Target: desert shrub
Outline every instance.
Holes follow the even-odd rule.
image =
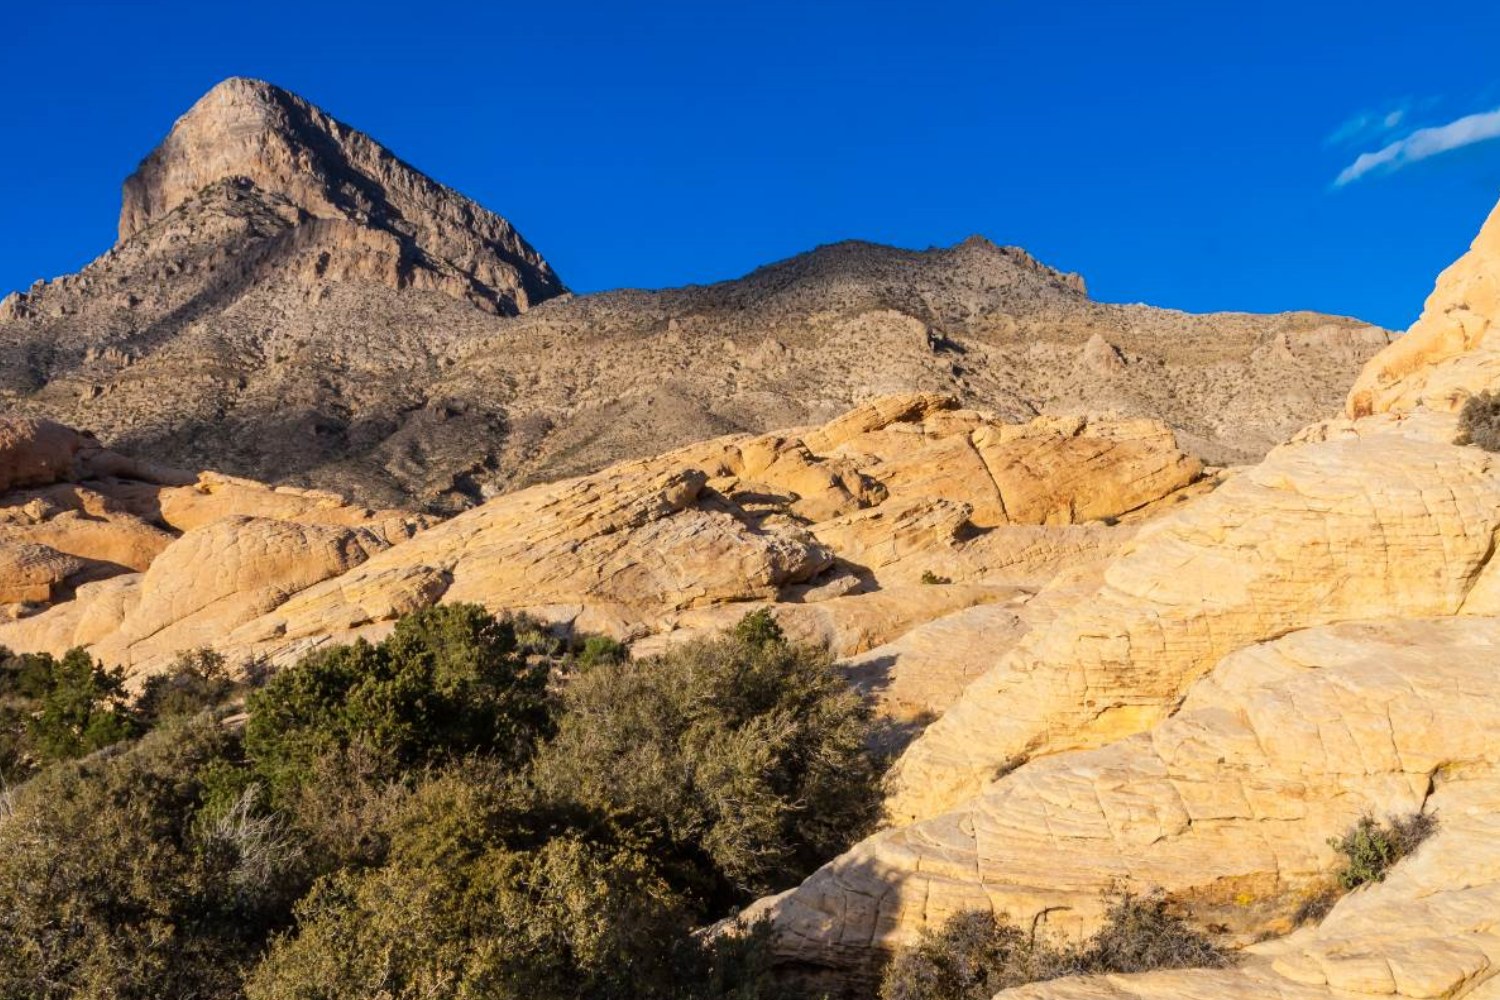
[[[1487,451],[1494,452],[1500,451],[1500,392],[1482,391],[1467,399],[1460,413],[1458,444],[1474,444]]]
[[[266,932],[284,921],[293,897],[302,889],[295,876],[296,850],[274,823],[253,819],[252,808],[227,812],[215,822],[200,823],[206,772],[227,754],[235,737],[210,719],[172,723],[125,750],[51,767],[13,793],[11,815],[0,824],[0,996],[36,998],[198,998],[236,995],[240,976],[262,946]]]
[[[581,639],[573,656],[578,667],[588,668],[604,664],[620,663],[628,659],[628,650],[625,645],[609,637],[600,635],[591,635]]]
[[[1066,954],[1045,939],[1039,939],[986,911],[965,911],[953,915],[939,929],[924,931],[916,946],[898,952],[887,969],[880,990],[881,1000],[988,1000],[1003,989],[1062,975],[1066,967]]]
[[[642,855],[601,850],[578,839],[556,837],[534,851],[489,850],[469,863],[411,867],[398,862],[367,872],[345,871],[323,882],[298,906],[298,935],[279,940],[248,983],[248,996],[270,1000],[362,1000],[369,997],[428,997],[557,998],[667,995],[650,987],[668,971],[650,963],[660,941],[673,933],[671,898]]]
[[[520,650],[513,620],[497,621],[476,607],[455,606],[424,611],[400,621],[388,640],[316,651],[247,697],[244,733],[222,724],[223,666],[211,653],[190,653],[143,697],[138,712],[158,726],[138,742],[45,768],[0,805],[0,997],[198,998],[490,997],[749,1000],[768,995],[764,931],[704,937],[693,932],[751,893],[790,884],[856,837],[875,811],[875,768],[863,749],[869,714],[819,650],[789,645],[770,614],[748,617],[732,635],[635,664],[609,641]],[[85,746],[95,712],[134,722],[121,703],[118,680],[80,654],[64,661],[7,660],[0,693],[40,718],[52,703],[55,729]],[[547,690],[550,666],[568,666],[555,695]]]
[[[347,870],[322,881],[298,907],[298,931],[278,939],[248,984],[250,998],[353,1000],[376,996],[440,998],[641,998],[751,996],[763,970],[742,948],[698,941],[691,936],[691,906],[665,881],[646,852],[563,827],[537,808],[528,787],[489,764],[452,770],[417,789],[391,824],[389,861],[377,870]]]
[[[135,706],[138,716],[146,725],[154,725],[167,718],[194,714],[221,705],[233,695],[236,689],[223,656],[207,647],[179,654],[167,670],[150,677],[145,681]]]
[[[942,585],[951,584],[951,578],[941,576],[929,570],[924,570],[919,581],[925,585]]]
[[[777,621],[771,608],[760,608],[743,616],[730,632],[731,638],[744,645],[757,648],[785,644],[787,640],[784,632]]]
[[[720,902],[792,886],[859,836],[873,819],[877,804],[878,769],[865,748],[871,716],[860,698],[835,671],[825,650],[788,643],[771,616],[757,611],[723,638],[690,642],[657,657],[582,670],[563,690],[557,736],[538,753],[534,776],[541,790],[598,814],[614,817],[650,842],[654,852],[707,879],[703,890]]]
[[[1395,818],[1382,825],[1370,816],[1364,816],[1340,838],[1329,838],[1329,845],[1345,857],[1344,864],[1337,876],[1340,886],[1348,891],[1363,885],[1383,881],[1391,867],[1411,852],[1437,828],[1435,815],[1418,813],[1404,818]]]
[[[358,747],[372,758],[383,777],[394,778],[410,769],[472,753],[495,755],[521,763],[548,727],[547,669],[517,654],[513,625],[497,620],[478,606],[457,604],[430,608],[400,619],[392,635],[376,646],[364,641],[316,652],[277,674],[247,701],[246,750],[279,797],[308,780],[318,759]]]
[[[1311,923],[1319,923],[1325,918],[1343,895],[1343,890],[1335,881],[1317,883],[1309,889],[1299,902],[1297,908],[1293,911],[1292,922],[1295,927]]]
[[[1078,964],[1088,973],[1135,973],[1166,969],[1213,968],[1230,964],[1228,955],[1182,917],[1171,910],[1168,900],[1161,894],[1138,896],[1127,893],[1117,897],[1110,906],[1105,923],[1082,949]]]
[[[531,615],[523,613],[513,613],[507,615],[504,620],[509,624],[515,636],[517,652],[527,657],[543,657],[551,659],[561,658],[567,651],[567,642],[547,623]]]
[[[423,779],[424,771],[393,775],[389,759],[358,742],[350,746],[328,749],[310,761],[296,784],[285,787],[275,803],[297,831],[315,871],[326,872],[347,866],[363,867],[382,863],[387,853],[390,822]],[[242,781],[255,781],[255,771],[240,771]]]
[[[49,762],[76,758],[139,734],[141,728],[126,706],[122,672],[106,670],[82,649],[71,650],[60,660],[46,654],[14,654],[0,648],[0,778],[11,781],[23,778]]]
[[[1138,896],[1124,893],[1111,900],[1104,925],[1090,938],[1076,945],[1058,941],[1033,927],[1025,931],[988,911],[965,911],[953,915],[937,930],[924,930],[916,946],[898,951],[885,971],[880,990],[881,1000],[987,1000],[1000,990],[1066,975],[1128,973],[1170,969],[1223,967],[1232,961],[1229,955],[1172,910],[1162,895]]]

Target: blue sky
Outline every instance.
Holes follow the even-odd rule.
[[[75,270],[113,243],[120,183],[199,94],[227,75],[259,76],[296,91],[385,143],[411,163],[513,220],[576,291],[726,279],[821,243],[854,237],[918,247],[955,242],[975,231],[1085,275],[1095,297],[1197,310],[1316,308],[1403,328],[1415,318],[1437,272],[1462,252],[1500,195],[1500,3],[1323,2],[785,3],[430,3],[290,4],[53,3],[12,10],[0,73],[0,291]]]

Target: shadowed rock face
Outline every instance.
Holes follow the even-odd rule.
[[[190,109],[126,183],[117,246],[81,271],[0,300],[0,406],[94,431],[110,447],[178,465],[339,492],[369,504],[455,512],[498,493],[724,434],[819,423],[879,395],[942,392],[1011,420],[1105,410],[1166,421],[1191,453],[1213,464],[1252,462],[1303,424],[1333,410],[1358,367],[1388,340],[1386,332],[1355,321],[1310,313],[1205,315],[1092,301],[1080,279],[977,236],[949,248],[913,251],[853,241],[829,245],[715,285],[570,296],[540,256],[503,219],[421,175],[373,141],[292,94],[258,81],[230,79]]]

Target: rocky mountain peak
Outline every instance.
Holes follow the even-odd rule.
[[[439,289],[504,314],[513,314],[566,290],[548,264],[505,219],[420,173],[368,136],[335,119],[302,98],[264,81],[235,77],[216,85],[179,118],[168,135],[125,182],[118,230],[122,243],[177,210],[207,187],[232,179],[245,182],[265,195],[290,202],[310,220],[330,220],[384,233],[396,240],[402,265],[394,281]],[[351,245],[367,243],[358,234],[322,226],[317,241]]]

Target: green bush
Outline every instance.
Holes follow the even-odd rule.
[[[146,725],[155,725],[168,718],[190,715],[221,705],[235,693],[236,685],[230,675],[224,657],[211,649],[202,648],[179,654],[167,670],[146,679],[135,706],[137,714]]]
[[[22,779],[47,763],[80,757],[139,734],[141,727],[127,708],[122,674],[119,670],[107,671],[82,649],[72,649],[60,660],[46,654],[15,654],[0,648],[0,778],[10,781]]]
[[[242,972],[259,953],[267,929],[279,924],[302,885],[297,876],[297,851],[274,821],[254,820],[252,810],[228,811],[212,822],[200,822],[207,770],[229,753],[234,737],[209,719],[168,725],[125,751],[52,767],[13,792],[11,814],[0,825],[0,996],[40,1000],[233,997]]]
[[[1110,904],[1104,925],[1090,938],[1076,945],[1057,941],[1033,927],[1026,932],[988,911],[964,911],[951,916],[938,930],[924,930],[916,946],[899,951],[887,967],[880,989],[881,1000],[987,1000],[1000,990],[1062,976],[1144,972],[1169,969],[1225,967],[1231,957],[1171,910],[1166,899],[1158,894],[1142,897],[1127,893],[1116,897]]]
[[[715,900],[739,899],[792,886],[867,830],[878,807],[878,769],[865,748],[870,729],[869,711],[820,649],[789,644],[771,616],[757,611],[724,638],[687,643],[660,656],[582,670],[564,689],[557,736],[539,752],[534,771],[538,786],[554,798],[568,799],[599,815],[615,817],[652,843],[655,854],[710,878],[703,890]]]
[[[515,620],[498,621],[474,606],[448,606],[405,617],[385,641],[320,650],[282,671],[248,698],[242,735],[209,709],[234,693],[220,659],[206,650],[188,654],[142,693],[137,713],[158,727],[133,744],[45,768],[18,789],[0,822],[0,997],[234,1000],[243,996],[331,1000],[376,996],[463,1000],[480,997],[754,1000],[767,994],[765,931],[703,937],[694,932],[751,894],[791,884],[857,837],[876,808],[876,768],[864,750],[869,713],[819,650],[790,645],[768,612],[746,618],[731,635],[634,664],[609,640],[564,645],[525,623],[527,649],[518,648]],[[103,745],[138,724],[123,706],[120,680],[79,652],[63,659],[0,657],[0,706],[13,759],[31,764]]]
[[[939,575],[929,570],[924,570],[919,581],[925,585],[944,585],[953,583],[951,578]]]
[[[578,666],[585,668],[606,664],[622,663],[628,658],[628,650],[625,645],[607,636],[592,635],[585,638],[578,645],[574,658]]]
[[[391,823],[388,863],[374,870],[346,870],[322,881],[298,907],[298,931],[279,938],[248,983],[251,1000],[363,1000],[368,997],[484,998],[547,1000],[753,996],[763,968],[735,942],[700,942],[691,935],[693,908],[661,875],[654,860],[645,852],[571,829],[534,800],[527,786],[493,764],[453,769],[418,788]]]
[[[762,647],[784,645],[788,641],[771,608],[761,608],[745,615],[730,632],[730,638],[748,647]]]
[[[1408,817],[1394,819],[1382,825],[1370,816],[1364,816],[1342,837],[1329,839],[1328,844],[1345,857],[1345,862],[1337,877],[1341,888],[1349,890],[1368,884],[1383,881],[1390,868],[1411,852],[1437,828],[1435,815],[1418,813]]]
[[[265,776],[279,799],[310,779],[317,759],[357,749],[368,754],[383,777],[395,778],[411,769],[472,753],[495,755],[521,764],[548,727],[547,669],[517,654],[513,625],[498,621],[478,606],[457,604],[430,608],[401,619],[391,636],[376,646],[363,641],[316,652],[277,674],[247,701],[246,749],[258,772]]]
[[[1460,413],[1458,437],[1455,444],[1474,444],[1487,451],[1494,452],[1500,451],[1500,392],[1482,391],[1467,399]]]

